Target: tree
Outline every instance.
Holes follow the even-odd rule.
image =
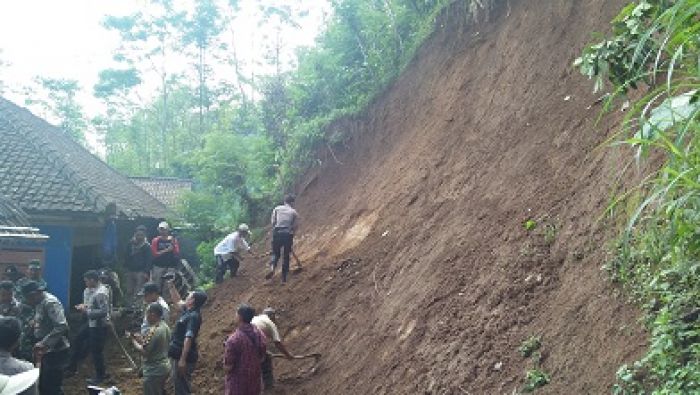
[[[155,108],[159,110],[158,116],[160,136],[163,141],[169,133],[169,124],[171,116],[169,105],[169,83],[171,79],[171,68],[168,62],[170,54],[179,50],[180,46],[180,32],[184,19],[185,13],[176,9],[172,0],[153,0],[145,11],[121,17],[107,16],[103,22],[103,26],[109,30],[115,31],[119,34],[121,41],[120,45],[114,57],[115,61],[124,67],[139,70],[137,74],[145,74],[146,71],[156,73],[160,81],[160,95],[161,105]],[[156,145],[161,148],[158,154],[163,166],[167,166],[168,156],[164,146]]]
[[[10,65],[8,61],[3,60],[2,55],[3,52],[1,48],[0,51],[0,95],[2,95],[6,89],[7,88],[6,84],[3,79],[2,75],[3,69],[7,68]]]
[[[25,87],[25,104],[32,106],[38,106],[41,110],[45,118],[56,120],[59,127],[67,133],[75,140],[84,144],[84,134],[87,128],[87,124],[82,106],[78,102],[76,96],[80,90],[80,86],[76,80],[39,77],[34,78],[34,86]]]
[[[223,19],[220,11],[215,1],[211,0],[202,0],[198,1],[193,14],[188,17],[184,26],[184,30],[183,43],[187,46],[194,46],[196,49],[196,55],[197,59],[196,66],[199,84],[198,91],[199,125],[199,133],[203,134],[205,130],[204,120],[205,110],[209,108],[209,93],[206,82],[209,69],[207,63],[207,54],[211,47],[217,43],[218,37],[224,29]]]

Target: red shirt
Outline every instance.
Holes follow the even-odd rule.
[[[225,344],[224,365],[232,368],[227,372],[225,384],[225,395],[259,395],[261,392],[261,364],[266,351],[266,339],[264,334],[254,326],[250,324],[245,324],[240,327],[226,340]]]

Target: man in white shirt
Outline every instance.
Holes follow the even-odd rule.
[[[267,345],[266,343],[267,353],[261,364],[262,377],[265,389],[268,390],[272,388],[274,384],[272,357],[270,351],[269,351],[272,344],[288,359],[294,359],[293,355],[289,353],[286,347],[282,341],[275,323],[275,310],[269,307],[264,309],[262,314],[255,316],[251,322],[256,327],[265,334]]]
[[[282,266],[282,283],[286,283],[289,271],[290,259],[292,252],[294,236],[299,226],[299,216],[297,212],[293,207],[295,199],[291,194],[284,197],[284,204],[276,207],[273,211],[271,216],[272,238],[272,259],[270,265],[270,272],[266,275],[266,279],[271,279],[274,275],[279,260],[282,256],[283,261]]]
[[[220,242],[215,247],[214,252],[216,259],[216,272],[215,283],[221,283],[228,268],[231,273],[231,277],[237,276],[238,269],[242,260],[241,252],[251,252],[251,248],[246,240],[249,234],[249,227],[245,224],[240,224],[237,231],[228,235]]]

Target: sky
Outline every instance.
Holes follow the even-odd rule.
[[[21,88],[30,84],[35,76],[78,80],[83,90],[78,98],[88,116],[98,115],[102,109],[100,102],[91,96],[92,88],[97,81],[98,71],[115,65],[111,57],[119,44],[118,35],[103,28],[100,23],[106,15],[124,16],[146,8],[149,0],[0,0],[0,60],[10,66],[0,68],[0,78],[7,87],[4,96],[20,105],[25,105]],[[271,32],[261,30],[253,16],[260,3],[278,3],[301,4],[310,11],[302,24],[302,28],[284,32],[290,48],[313,45],[314,39],[322,27],[329,8],[327,0],[241,0],[242,14],[236,21],[238,32],[237,52],[251,68],[261,61],[264,50],[260,40]],[[155,95],[158,86],[152,75],[146,75],[141,94],[147,97]],[[175,59],[175,64],[181,68],[191,67],[186,59]],[[178,0],[191,5],[197,0]],[[94,144],[93,139],[88,135],[88,143]],[[31,108],[35,113],[40,110]]]

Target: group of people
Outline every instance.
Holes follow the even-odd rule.
[[[99,385],[109,380],[104,357],[104,348],[109,335],[118,336],[111,321],[113,299],[111,290],[98,271],[90,270],[82,274],[85,286],[82,303],[72,307],[83,316],[83,323],[70,342],[68,323],[62,303],[47,290],[38,260],[28,264],[26,274],[11,266],[5,270],[5,281],[0,282],[0,378],[38,370],[36,382],[20,394],[25,395],[63,395],[63,379],[76,373],[81,362],[89,355],[93,361],[94,375],[87,384]],[[174,283],[166,274],[169,269],[176,268],[179,258],[179,246],[165,221],[158,225],[159,235],[148,243],[145,226],[138,226],[128,246],[125,259],[127,295],[132,305],[141,304],[137,297],[143,295],[144,316],[139,333],[127,333],[135,350],[142,354],[141,374],[144,395],[163,395],[171,386],[175,395],[192,394],[192,376],[199,357],[197,340],[202,323],[201,309],[208,297],[204,291],[190,292],[184,301]],[[271,350],[273,344],[285,358],[293,358],[282,341],[275,323],[275,311],[268,307],[258,316],[252,307],[244,304],[237,308],[236,330],[226,339],[223,363],[226,374],[226,395],[260,394],[263,383],[266,389],[274,385]],[[272,258],[266,279],[274,277],[278,263],[282,259],[282,283],[287,282],[294,234],[300,224],[292,195],[272,211]],[[236,277],[242,259],[241,253],[252,251],[248,241],[250,231],[247,225],[241,224],[238,229],[219,243],[214,250],[217,262],[216,282],[221,282],[227,270]],[[169,294],[171,305],[161,295],[166,288]]]
[[[64,369],[70,359],[70,344],[68,338],[68,325],[61,302],[53,295],[46,291],[46,282],[42,279],[40,261],[31,261],[28,266],[26,276],[13,266],[6,267],[5,278],[0,284],[0,374],[11,376],[22,374],[38,369],[38,383],[34,383],[20,394],[25,395],[39,394],[58,395],[63,394],[62,387]],[[30,377],[28,374],[20,377]]]
[[[177,238],[170,234],[170,227],[168,223],[163,221],[158,224],[158,235],[149,242],[147,238],[147,230],[145,226],[139,224],[125,251],[125,257],[127,304],[134,306],[140,305],[137,295],[142,289],[144,284],[150,281],[157,283],[164,291],[164,275],[170,270],[177,269],[180,258],[180,247]]]
[[[293,240],[299,226],[299,216],[294,207],[295,199],[294,195],[286,195],[283,203],[273,209],[271,217],[272,239],[272,258],[270,264],[270,269],[265,278],[269,280],[274,277],[280,258],[282,259],[281,278],[282,285],[287,282],[289,273],[291,257],[293,253]],[[230,272],[231,277],[237,276],[239,267],[243,259],[243,253],[251,253],[251,248],[247,240],[250,235],[249,226],[241,223],[236,231],[228,235],[215,246],[214,251],[216,262],[216,272],[215,283],[222,283],[226,271]]]

